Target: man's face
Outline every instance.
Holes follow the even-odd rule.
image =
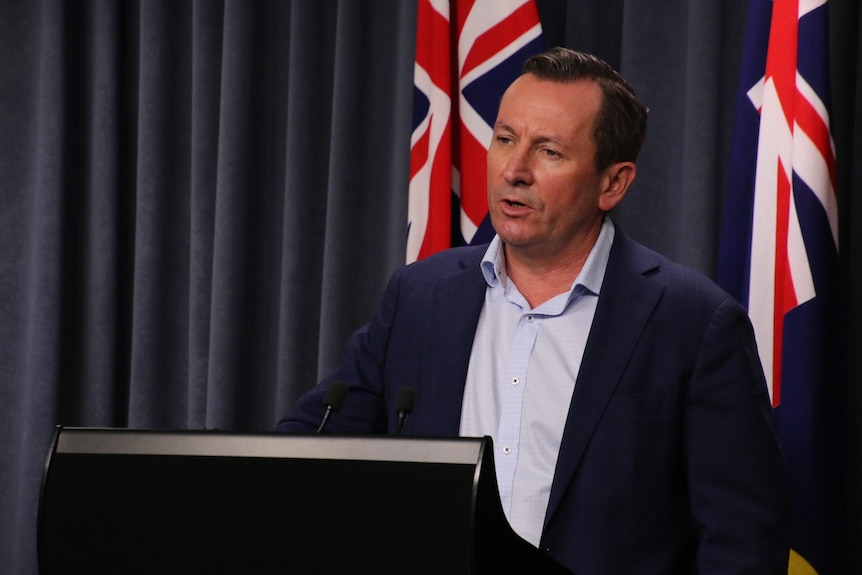
[[[550,82],[528,74],[517,79],[508,89],[502,98],[487,159],[489,211],[494,229],[510,248],[546,257],[582,247],[585,240],[594,240],[601,225],[603,210],[610,209],[601,192],[608,182],[603,173],[597,172],[595,162],[596,144],[593,137],[594,122],[601,105],[601,90],[594,82],[585,80],[567,83]]]

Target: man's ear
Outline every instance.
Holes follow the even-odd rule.
[[[611,165],[605,169],[602,179],[602,186],[598,206],[602,211],[609,212],[621,202],[624,197],[631,184],[634,180],[636,175],[636,166],[634,162],[619,162]]]

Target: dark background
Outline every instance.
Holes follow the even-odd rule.
[[[368,318],[390,272],[404,261],[416,6],[408,0],[66,1],[0,0],[0,573],[35,574],[35,531],[40,479],[54,425],[269,430],[293,401],[337,362],[347,336]],[[621,70],[651,110],[649,132],[636,183],[615,219],[633,237],[685,264],[714,275],[747,4],[744,0],[540,0],[546,43],[594,52]],[[834,327],[843,337],[846,379],[822,384],[840,387],[846,400],[834,409],[846,418],[848,539],[856,550],[860,537],[860,359],[862,228],[859,0],[830,0],[833,135],[837,152],[841,263],[846,323]],[[851,572],[862,571],[859,558],[851,557]]]

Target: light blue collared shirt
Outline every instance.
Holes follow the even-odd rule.
[[[493,438],[496,472],[504,512],[516,533],[538,547],[542,531],[559,450],[573,391],[596,308],[615,231],[613,223],[606,217],[595,245],[570,289],[532,309],[513,282],[508,279],[501,240],[496,236],[486,251],[480,267],[488,285],[473,344],[462,406],[460,435],[474,437],[488,435]]]

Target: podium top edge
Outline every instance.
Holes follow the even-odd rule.
[[[201,456],[301,459],[325,459],[477,465],[481,459],[483,446],[487,438],[430,438],[379,436],[362,436],[304,435],[284,433],[236,433],[220,431],[166,430],[143,430],[100,428],[60,428],[57,435],[55,454]]]

